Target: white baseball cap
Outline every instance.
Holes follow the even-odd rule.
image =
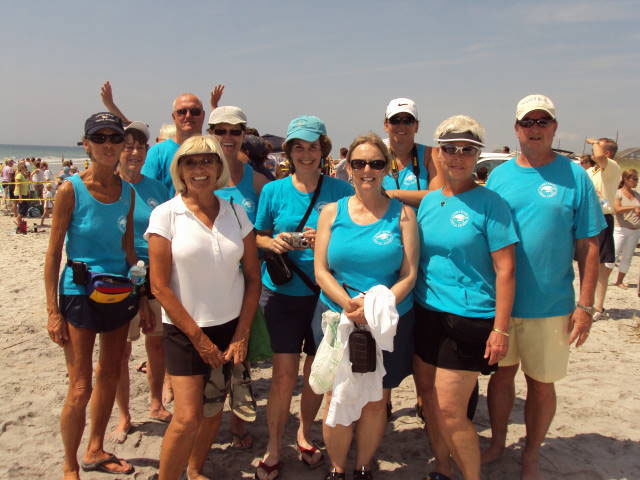
[[[208,124],[211,125],[226,123],[234,125],[239,124],[247,124],[247,118],[244,112],[238,106],[222,106],[213,110],[210,114]]]
[[[416,104],[413,100],[406,98],[398,98],[390,101],[386,108],[385,119],[388,119],[395,115],[399,113],[407,113],[411,115],[418,121],[418,114]]]
[[[148,127],[145,123],[138,121],[134,121],[127,125],[125,129],[125,135],[127,133],[126,132],[132,130],[136,130],[142,133],[145,137],[147,141],[148,141],[150,137],[150,133]]]
[[[556,117],[556,113],[554,104],[549,98],[541,94],[532,94],[525,97],[518,102],[516,110],[516,120],[521,120],[529,113],[535,110],[541,110],[547,112],[555,121]]]

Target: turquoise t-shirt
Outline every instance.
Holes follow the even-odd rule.
[[[170,174],[170,166],[174,156],[180,146],[172,139],[168,139],[151,147],[147,153],[145,162],[141,170],[142,174],[148,177],[156,180],[163,184],[168,191],[170,198],[176,194]]]
[[[145,265],[149,263],[148,250],[148,242],[142,237],[147,229],[152,210],[157,206],[169,200],[169,195],[167,189],[159,182],[143,175],[141,179],[138,183],[131,185],[135,191],[134,222],[134,246],[138,258],[145,261]]]
[[[584,170],[564,156],[557,155],[554,161],[541,167],[529,168],[519,166],[514,158],[494,169],[489,176],[487,187],[500,195],[509,205],[520,241],[516,248],[516,294],[512,313],[513,317],[536,318],[570,314],[575,308],[573,259],[576,240],[596,236],[606,225],[593,184]]]
[[[122,246],[122,239],[126,229],[131,200],[131,184],[121,180],[121,194],[117,201],[107,204],[98,201],[90,194],[79,175],[75,175],[67,178],[73,185],[74,195],[74,207],[66,234],[66,248],[67,258],[71,260],[85,262],[93,273],[107,273],[117,275],[126,276],[128,271],[125,252]],[[73,282],[72,268],[65,264],[60,280],[59,287],[60,293],[67,295],[86,295],[86,287]]]
[[[428,190],[428,171],[424,164],[425,145],[420,144],[416,144],[417,152],[418,174],[418,180],[415,176],[413,164],[411,163],[406,166],[402,170],[398,171],[397,183],[394,177],[392,171],[383,178],[382,185],[385,190],[393,190],[397,189],[404,190],[418,190],[418,182],[421,190]]]
[[[376,285],[384,285],[390,289],[398,280],[404,254],[400,221],[403,204],[394,198],[390,200],[387,211],[381,219],[369,225],[360,225],[353,222],[348,211],[348,202],[350,197],[345,197],[337,201],[337,213],[331,229],[331,236],[327,252],[327,260],[329,268],[340,285],[345,284],[364,292]],[[408,312],[413,304],[413,296],[410,292],[397,306],[398,313],[402,315]],[[332,311],[342,312],[342,308],[321,291],[320,298]],[[356,297],[359,293],[347,287],[346,292],[352,297]]]
[[[495,193],[480,185],[468,191],[451,197],[444,196],[441,189],[428,193],[420,204],[417,219],[421,243],[420,262],[414,294],[416,301],[428,309],[474,318],[486,318],[495,316],[496,278],[491,253],[519,241],[518,240],[508,205]]]
[[[260,197],[255,225],[256,230],[272,231],[274,236],[282,232],[293,232],[304,215],[313,196],[313,192],[309,193],[303,193],[297,190],[292,182],[292,176],[270,182],[263,187]],[[334,202],[343,197],[353,195],[354,191],[352,186],[346,182],[332,177],[324,176],[323,184],[317,201],[305,225],[317,229],[318,214],[326,204]],[[283,285],[275,285],[271,280],[265,266],[262,270],[262,282],[265,287],[276,292],[292,296],[306,296],[314,294],[299,277],[294,273],[292,280]],[[313,262],[313,250],[308,249],[288,251],[288,256],[298,267],[304,271],[311,280],[315,281]]]
[[[229,201],[233,198],[234,203],[242,206],[245,210],[250,221],[255,224],[258,202],[258,196],[254,189],[253,182],[253,170],[249,164],[243,164],[243,175],[241,180],[236,186],[230,187],[226,187],[216,190],[215,194],[219,197]]]

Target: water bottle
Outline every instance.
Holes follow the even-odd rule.
[[[145,281],[147,269],[143,260],[139,260],[136,265],[132,266],[129,270],[129,278],[133,284],[137,286],[142,285]]]

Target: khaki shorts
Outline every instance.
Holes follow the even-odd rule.
[[[512,366],[521,363],[523,372],[533,379],[543,383],[552,383],[561,379],[566,376],[569,356],[569,341],[570,333],[567,329],[570,315],[538,318],[511,318],[509,328],[509,345],[507,355],[499,362],[499,366]]]
[[[150,308],[155,317],[155,322],[153,331],[145,334],[151,336],[163,336],[163,331],[161,306],[157,299],[151,299],[149,302]],[[134,318],[130,321],[127,341],[132,342],[138,340],[140,337],[141,330],[140,325],[140,313],[138,312]]]

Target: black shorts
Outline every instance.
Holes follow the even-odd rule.
[[[263,308],[265,318],[271,341],[271,348],[274,354],[279,353],[287,353],[298,354],[302,351],[308,355],[315,355],[317,347],[314,340],[312,328],[312,321],[319,295],[303,296],[292,296],[278,293],[263,287],[259,305]]]
[[[59,294],[59,305],[60,311],[65,320],[77,328],[84,328],[94,330],[97,332],[106,332],[115,330],[128,323],[136,314],[138,310],[138,302],[122,302],[111,304],[104,304],[100,306],[100,309],[96,308],[86,295],[71,295]]]
[[[598,234],[600,262],[601,264],[608,263],[615,263],[615,248],[613,236],[614,224],[614,217],[610,214],[605,214],[604,216],[607,224],[606,228]]]
[[[464,317],[448,313],[429,310],[416,303],[414,307],[416,320],[415,325],[415,353],[425,362],[440,368],[456,370],[475,371],[487,375],[497,370],[497,363],[493,365],[488,365],[488,359],[484,358],[486,342],[492,330],[494,318],[476,318]]]
[[[28,215],[28,211],[30,207],[31,202],[27,201],[19,201],[17,206],[19,214],[23,217],[27,217]]]
[[[208,375],[210,371],[210,365],[203,361],[200,355],[187,336],[180,329],[173,325],[167,324],[163,324],[164,330],[164,342],[165,362],[167,371],[170,375],[181,376]],[[202,330],[216,347],[221,351],[225,351],[227,349],[236,329],[238,318],[221,325],[208,327],[202,327]]]

